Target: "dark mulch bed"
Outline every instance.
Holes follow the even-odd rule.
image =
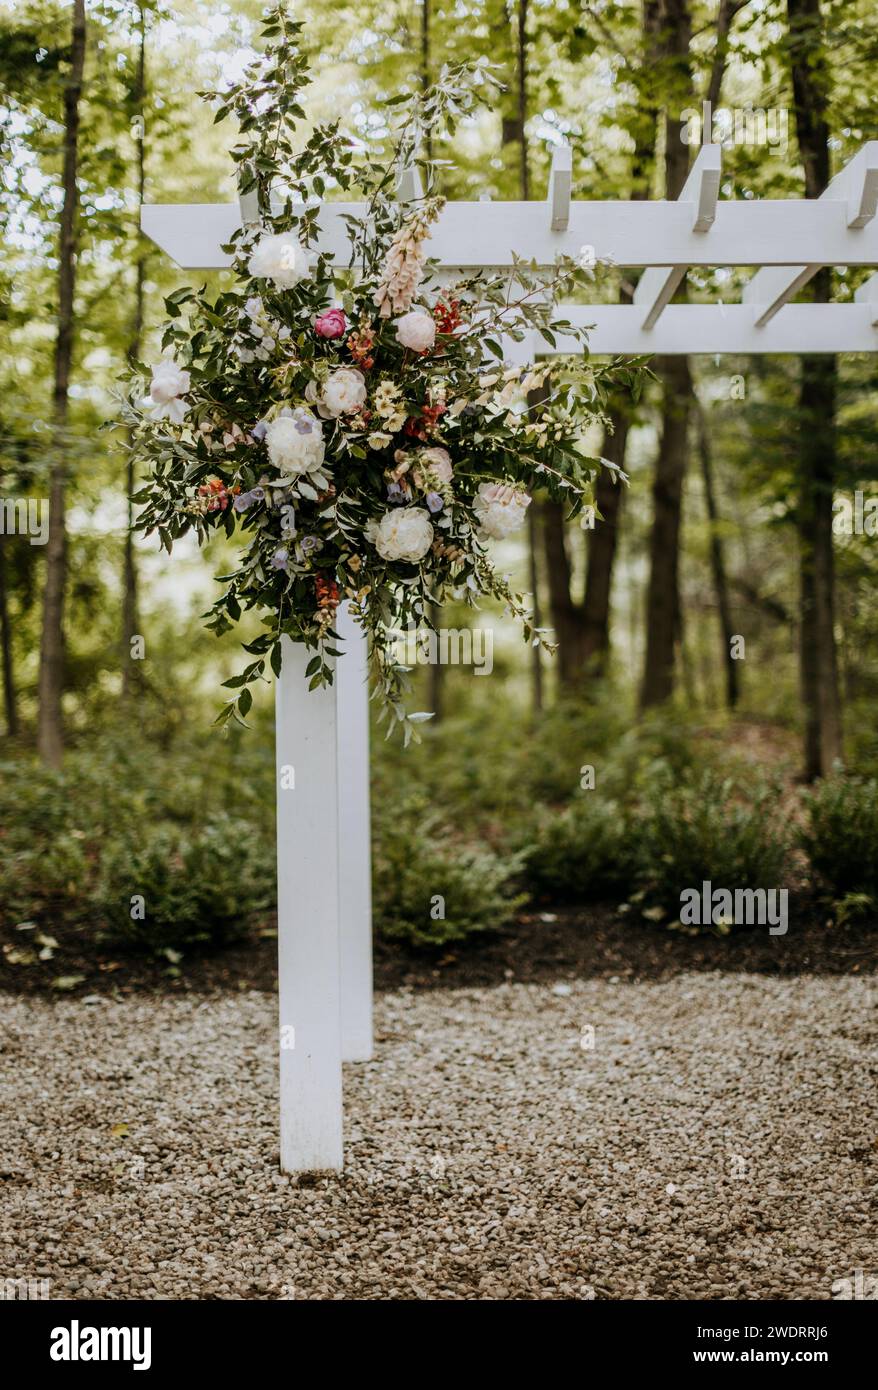
[[[873,920],[828,927],[826,914],[813,899],[791,896],[791,919],[786,936],[771,937],[767,928],[742,929],[729,936],[687,936],[617,912],[613,906],[598,906],[530,912],[511,929],[435,953],[415,952],[396,942],[376,942],[375,981],[377,989],[489,986],[508,981],[539,983],[578,978],[663,979],[685,971],[736,971],[779,975],[869,973],[878,969],[878,923]],[[174,974],[168,962],[93,947],[85,930],[54,925],[49,930],[59,943],[52,960],[10,965],[6,955],[0,956],[0,991],[61,997],[147,992],[180,993],[236,989],[274,990],[276,981],[276,940],[271,932],[255,931],[247,941],[221,951],[185,955]],[[32,935],[9,927],[0,932],[0,940],[15,951],[32,945]],[[79,975],[83,978],[61,990],[52,982]]]

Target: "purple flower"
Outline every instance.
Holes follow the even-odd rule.
[[[289,560],[289,554],[287,549],[282,547],[277,550],[274,555],[272,561],[273,569],[286,571]]]
[[[387,493],[388,501],[394,504],[399,505],[405,503],[408,499],[408,490],[403,488],[398,482],[391,482],[388,486]]]
[[[256,502],[265,500],[265,491],[262,486],[258,486],[250,490],[249,497]]]
[[[443,498],[437,492],[430,492],[426,494],[426,503],[429,511],[434,514],[442,510],[444,503]]]
[[[255,501],[253,492],[245,492],[236,496],[233,503],[233,507],[236,512],[243,512]]]
[[[313,430],[313,423],[307,416],[301,416],[295,420],[295,428],[298,433],[303,434],[310,434]]]
[[[306,555],[311,554],[322,548],[322,542],[317,536],[311,535],[306,535],[301,540],[300,544],[302,552]]]
[[[267,431],[267,422],[264,420],[259,420],[253,427],[250,432],[253,439],[260,443],[263,440]]]

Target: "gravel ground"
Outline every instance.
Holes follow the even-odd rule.
[[[868,979],[689,974],[653,984],[602,981],[379,996],[377,1060],[345,1068],[347,1172],[298,1184],[277,1174],[274,999],[264,994],[58,1002],[2,998],[3,1074],[0,1131],[0,1277],[50,1278],[53,1298],[646,1298],[830,1298],[833,1281],[877,1265],[870,1199],[878,1166],[874,1090],[876,1030],[872,981]]]

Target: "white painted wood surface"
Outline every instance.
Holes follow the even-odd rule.
[[[849,227],[847,199],[719,201],[709,237],[693,228],[692,205],[673,202],[571,201],[567,229],[551,231],[551,208],[544,202],[451,202],[446,205],[431,236],[429,252],[445,265],[469,268],[511,265],[514,252],[548,265],[560,251],[578,258],[583,245],[593,245],[597,259],[608,259],[620,266],[702,266],[830,264],[837,265],[878,265],[878,218],[861,228]],[[224,205],[145,205],[141,211],[141,229],[181,266],[200,269],[227,267],[232,259],[220,249],[240,222],[238,203]],[[350,253],[342,213],[362,214],[362,204],[326,203],[321,210],[319,247],[346,264]]]
[[[283,1172],[341,1170],[343,1161],[341,1028],[340,1024],[339,839],[337,752],[337,696],[335,686],[310,691],[303,672],[312,653],[284,637],[282,670],[276,686],[276,717],[280,1072],[280,1153]]]
[[[831,181],[817,202],[842,209],[847,228],[854,236],[874,219],[878,202],[878,142],[870,141],[865,144]],[[770,268],[762,258],[754,263],[763,265],[743,289],[743,302],[754,307],[756,326],[765,327],[772,319],[824,265],[836,263],[823,252],[820,256],[811,258],[809,265],[788,264],[782,269]]]
[[[721,151],[719,145],[707,144],[700,149],[680,194],[679,203],[687,205],[691,210],[692,230],[700,234],[708,232],[715,220],[721,173]],[[687,266],[680,265],[672,268],[648,267],[638,282],[633,298],[634,304],[646,310],[642,327],[651,330],[686,274]]]
[[[844,304],[789,304],[763,327],[756,325],[752,306],[739,304],[667,305],[652,328],[643,328],[643,307],[634,305],[560,306],[559,315],[582,327],[592,326],[588,343],[592,354],[762,354],[828,352],[878,352],[878,334],[875,330],[876,305],[857,293],[856,302]],[[541,341],[535,351],[548,355],[570,351],[570,339],[559,338],[556,349]]]
[[[343,640],[344,655],[338,659],[336,670],[338,731],[337,744],[339,872],[341,1043],[342,1059],[349,1062],[369,1060],[373,1054],[372,918],[369,758],[369,716],[368,649],[365,635],[344,604],[340,607],[336,628]]]

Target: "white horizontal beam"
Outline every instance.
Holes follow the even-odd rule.
[[[553,151],[548,193],[548,200],[551,210],[550,226],[552,231],[566,231],[569,224],[572,184],[572,149],[568,144],[555,147]]]
[[[510,266],[514,252],[550,266],[559,252],[578,259],[584,243],[594,247],[595,257],[624,266],[843,265],[878,266],[878,218],[861,229],[850,229],[847,200],[804,200],[720,201],[709,237],[694,231],[691,206],[677,202],[571,201],[568,229],[552,233],[544,202],[451,202],[445,205],[430,241],[430,254],[445,265],[466,268]],[[204,269],[228,267],[231,258],[220,250],[240,223],[239,205],[156,205],[141,207],[142,231],[182,267]],[[363,215],[363,204],[329,203],[322,207],[320,249],[346,264],[351,252],[341,214]]]
[[[874,274],[855,291],[854,299],[856,303],[868,306],[871,314],[871,320],[874,326],[878,326],[878,274]]]
[[[878,352],[878,333],[874,324],[878,303],[788,305],[763,328],[756,328],[751,311],[746,305],[669,305],[653,329],[643,329],[641,309],[633,305],[559,306],[558,315],[581,327],[594,326],[588,337],[592,355],[639,354],[733,354]],[[558,337],[555,349],[537,336],[534,351],[541,356],[576,351],[573,339]]]
[[[721,147],[715,143],[700,148],[677,202],[688,206],[692,211],[692,231],[701,234],[706,233],[715,221],[721,174]],[[652,266],[644,272],[635,290],[634,303],[647,311],[642,324],[645,329],[651,329],[673,296],[686,273],[687,266],[675,266],[670,271]]]
[[[870,141],[840,170],[817,201],[820,205],[831,203],[844,209],[847,229],[855,234],[872,222],[878,207],[878,142]],[[839,262],[823,254],[802,265],[790,265],[787,270],[764,269],[757,272],[743,289],[743,302],[754,308],[756,326],[764,327],[784,305],[791,301],[803,286],[808,283],[822,266],[829,264],[854,264],[849,261]],[[802,206],[814,206],[806,201]]]

